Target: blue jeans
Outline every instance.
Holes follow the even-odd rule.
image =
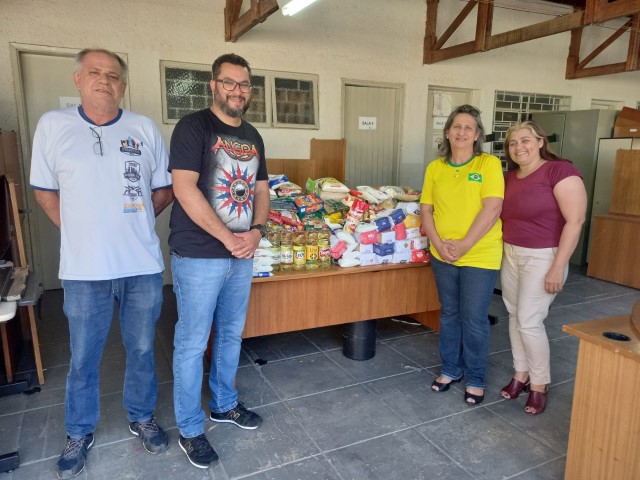
[[[225,412],[237,406],[238,394],[234,384],[240,355],[242,333],[245,323],[252,277],[253,259],[222,259],[184,258],[172,253],[171,259],[174,287],[177,302],[178,320],[175,329],[173,366],[174,378],[174,405],[177,425],[183,438],[191,438],[203,433],[206,416],[201,407],[201,398],[203,371],[203,354],[206,348],[212,325],[214,325],[214,338],[209,381],[212,397],[209,408],[216,413]]]
[[[65,428],[69,437],[78,438],[93,432],[99,420],[99,364],[112,321],[114,309],[114,300],[118,301],[121,336],[127,353],[123,397],[123,404],[128,413],[129,421],[145,421],[151,418],[157,402],[157,382],[154,359],[154,340],[156,323],[160,314],[162,302],[162,273],[99,281],[63,280],[64,298],[64,312],[69,320],[71,359],[67,378],[65,404]]]
[[[456,381],[464,375],[468,387],[486,389],[486,366],[488,358],[490,333],[489,329],[488,312],[491,297],[499,271],[472,267],[460,267],[440,261],[432,257],[431,262],[441,304],[439,346],[442,363],[441,374]]]

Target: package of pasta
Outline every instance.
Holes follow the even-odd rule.
[[[298,215],[306,215],[320,210],[323,208],[324,204],[323,200],[311,192],[310,194],[297,196],[294,200],[294,204],[296,205]]]
[[[344,226],[344,230],[349,233],[353,234],[358,224],[362,218],[364,213],[368,208],[367,202],[358,199],[354,199],[346,218]]]

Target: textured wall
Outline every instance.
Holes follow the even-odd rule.
[[[405,85],[400,181],[419,184],[423,162],[427,113],[426,96],[429,85],[476,89],[480,92],[479,107],[483,110],[487,128],[491,126],[495,90],[523,91],[572,96],[572,109],[589,108],[592,98],[624,101],[627,106],[635,106],[640,97],[640,72],[635,72],[569,81],[564,79],[569,32],[498,50],[451,60],[433,65],[422,65],[422,47],[426,14],[426,2],[421,0],[320,0],[295,17],[284,17],[277,12],[234,43],[224,43],[224,0],[148,0],[126,1],[11,0],[1,2],[0,33],[0,129],[17,129],[18,123],[9,46],[11,42],[71,48],[98,46],[127,53],[130,65],[130,96],[132,109],[155,119],[167,141],[173,127],[162,124],[159,59],[209,64],[218,54],[233,51],[246,57],[254,68],[319,74],[320,130],[262,129],[269,157],[278,158],[308,158],[310,138],[338,138],[342,136],[342,79],[400,83]],[[497,7],[494,33],[551,17]],[[467,20],[465,34],[457,34],[453,39],[470,40],[475,28]],[[440,5],[452,7],[451,19],[465,2],[449,0]],[[607,50],[618,62],[625,50],[611,47]],[[596,27],[595,37],[606,38],[613,30]],[[535,4],[539,11],[541,2],[510,0],[506,4]],[[446,11],[439,15],[445,21]]]

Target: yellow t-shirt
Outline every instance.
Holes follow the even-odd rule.
[[[489,197],[504,198],[504,178],[500,160],[492,155],[481,153],[462,165],[454,165],[440,158],[430,163],[426,170],[420,202],[433,205],[433,214],[435,226],[440,238],[458,240],[464,238],[482,207],[482,199]],[[502,224],[499,218],[491,229],[466,253],[453,265],[492,269],[500,269],[502,254]],[[438,259],[442,261],[435,248],[430,251]]]

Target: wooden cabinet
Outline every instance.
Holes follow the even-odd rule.
[[[336,265],[325,271],[279,272],[271,277],[253,279],[245,329],[243,334],[245,338],[400,315],[408,315],[430,328],[438,331],[439,302],[431,265],[424,263],[390,264],[366,267],[342,268]]]
[[[593,277],[636,288],[640,288],[640,250],[639,246],[640,232],[640,150],[618,150],[614,174],[609,214],[605,215],[596,215],[591,226],[591,237],[587,275]]]
[[[578,359],[565,472],[565,480],[636,480],[640,478],[640,410],[639,406],[640,384],[640,340],[633,329],[630,315],[587,322],[565,325],[562,330],[580,339]],[[604,337],[605,331],[626,335],[630,340],[620,341]]]

